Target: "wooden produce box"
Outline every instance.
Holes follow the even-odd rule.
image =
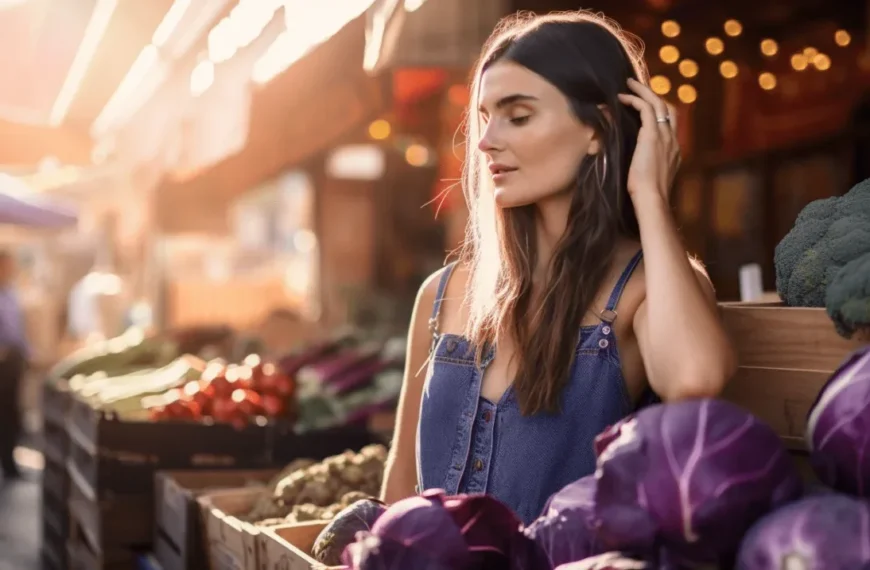
[[[197,499],[204,522],[206,549],[211,570],[254,570],[258,569],[256,537],[262,529],[237,518],[251,511],[262,489],[254,488],[243,488],[204,494]]]
[[[70,525],[69,534],[72,538],[74,526],[81,540],[86,543],[93,552],[102,556],[112,552],[143,549],[150,545],[153,534],[153,495],[118,495],[111,498],[105,498],[97,495],[71,461],[68,468],[70,479],[70,488],[68,505]]]
[[[127,570],[135,567],[137,552],[125,550],[115,550],[104,553],[93,550],[79,535],[71,537],[66,547],[67,566],[63,566],[63,570]]]
[[[169,469],[266,468],[273,464],[271,448],[280,428],[276,425],[253,423],[240,430],[228,424],[203,422],[126,420],[109,411],[96,410],[81,398],[73,397],[67,425],[70,440],[69,457],[98,496],[109,496],[129,494],[152,494],[156,471]]]
[[[204,531],[197,498],[203,494],[246,487],[252,483],[265,484],[277,473],[276,469],[260,470],[184,471],[161,471],[156,476],[155,526],[154,539],[156,558],[164,570],[181,570],[206,567],[208,559],[204,550]]]
[[[259,566],[257,570],[326,570],[343,568],[340,566],[326,566],[316,561],[311,554],[315,540],[327,523],[322,521],[311,522],[273,527],[264,530],[257,538]]]
[[[848,355],[864,343],[840,337],[824,309],[787,307],[781,303],[721,303],[720,309],[725,327],[736,349],[738,357],[738,371],[726,387],[723,397],[744,407],[771,425],[783,438],[789,448],[797,450],[805,449],[804,436],[807,415],[820,389]]]

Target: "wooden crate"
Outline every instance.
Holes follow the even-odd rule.
[[[252,488],[243,488],[204,494],[197,499],[203,519],[207,553],[211,570],[254,570],[258,569],[256,538],[260,532],[259,528],[238,518],[251,510],[262,489]]]
[[[56,527],[47,521],[43,521],[41,541],[41,556],[44,568],[54,570],[65,570],[67,566],[67,540],[66,531],[59,532]]]
[[[865,344],[857,340],[848,340],[839,336],[824,309],[788,307],[780,303],[722,303],[720,309],[724,325],[737,350],[739,369],[726,388],[723,397],[744,407],[771,425],[791,449],[803,449],[807,414],[819,391],[831,374],[852,351]]]
[[[240,430],[228,424],[175,421],[127,421],[108,411],[96,410],[85,401],[73,396],[67,424],[67,432],[70,438],[69,457],[94,491],[101,496],[153,492],[154,474],[159,470],[175,469],[238,468],[266,468],[272,464],[272,441],[291,428],[283,423],[253,423]]]
[[[145,548],[151,543],[153,531],[153,495],[148,494],[126,495],[118,495],[111,498],[102,498],[97,495],[74,465],[70,461],[68,468],[70,479],[70,489],[68,506],[70,521],[69,536],[73,536],[73,526],[83,542],[87,543],[91,550],[99,554],[130,549]]]
[[[61,570],[128,570],[136,567],[135,562],[140,549],[118,545],[110,546],[104,544],[94,545],[92,532],[80,524],[80,520],[73,510],[71,519],[69,536],[66,543]],[[49,563],[55,562],[49,556]],[[73,496],[72,501],[78,500]],[[133,512],[130,516],[137,516]],[[43,556],[47,554],[44,549]]]
[[[183,471],[173,471],[159,472],[156,477],[155,528],[155,552],[163,570],[184,570],[188,568],[205,568],[207,561],[202,523],[197,497],[204,494],[244,487],[252,482],[266,484],[278,471],[274,469],[263,470]]]
[[[340,566],[326,566],[314,560],[311,554],[315,540],[327,523],[323,520],[310,522],[273,527],[263,530],[257,538],[259,570],[326,570],[343,568]]]

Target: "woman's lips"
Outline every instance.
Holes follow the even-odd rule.
[[[494,163],[488,166],[492,176],[492,177],[495,182],[498,182],[505,179],[510,173],[515,172],[518,168],[511,167],[497,163]]]
[[[517,170],[515,169],[511,170],[507,170],[501,171],[492,175],[493,181],[497,183],[503,181],[511,174]]]

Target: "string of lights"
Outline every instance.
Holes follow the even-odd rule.
[[[658,73],[650,78],[651,88],[658,94],[664,96],[675,91],[678,99],[685,104],[693,104],[698,98],[698,89],[692,82],[701,72],[701,66],[696,60],[683,56],[675,41],[661,45],[658,51],[658,59],[667,67],[676,66],[676,73]],[[718,60],[718,72],[726,80],[735,79],[741,72],[741,67],[735,59],[729,55],[726,43],[730,39],[737,38],[744,34],[744,26],[739,20],[729,19],[722,24],[722,35],[711,35],[704,40],[704,50],[707,56]],[[830,70],[833,64],[831,55],[818,47],[807,45],[801,49],[787,55],[790,66],[794,71],[803,71],[810,70],[822,72]],[[782,51],[778,42],[772,38],[762,38],[759,43],[758,48],[764,60],[772,61],[782,56]],[[757,70],[757,82],[759,87],[767,92],[777,88],[778,82],[776,73],[769,69]],[[852,35],[846,29],[839,29],[833,32],[829,45],[823,47],[832,50],[849,46],[852,42]],[[665,41],[674,40],[680,36],[682,31],[680,24],[674,20],[666,20],[661,23],[660,31]],[[675,86],[672,77],[679,75],[679,84]]]

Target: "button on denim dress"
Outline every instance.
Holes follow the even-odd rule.
[[[623,271],[611,294],[599,325],[581,327],[570,379],[563,392],[562,411],[558,414],[522,415],[513,389],[509,388],[497,403],[480,396],[483,373],[493,356],[492,350],[479,366],[475,363],[474,348],[463,336],[437,333],[440,309],[453,264],[443,270],[431,321],[434,339],[421,405],[418,428],[417,457],[418,489],[441,488],[449,494],[468,493],[488,493],[511,507],[526,525],[538,517],[550,496],[569,483],[594,472],[596,463],[592,444],[596,435],[635,410],[625,386],[612,324],[617,304],[624,288],[642,256],[639,251]],[[655,396],[649,393],[642,400],[653,401]]]

